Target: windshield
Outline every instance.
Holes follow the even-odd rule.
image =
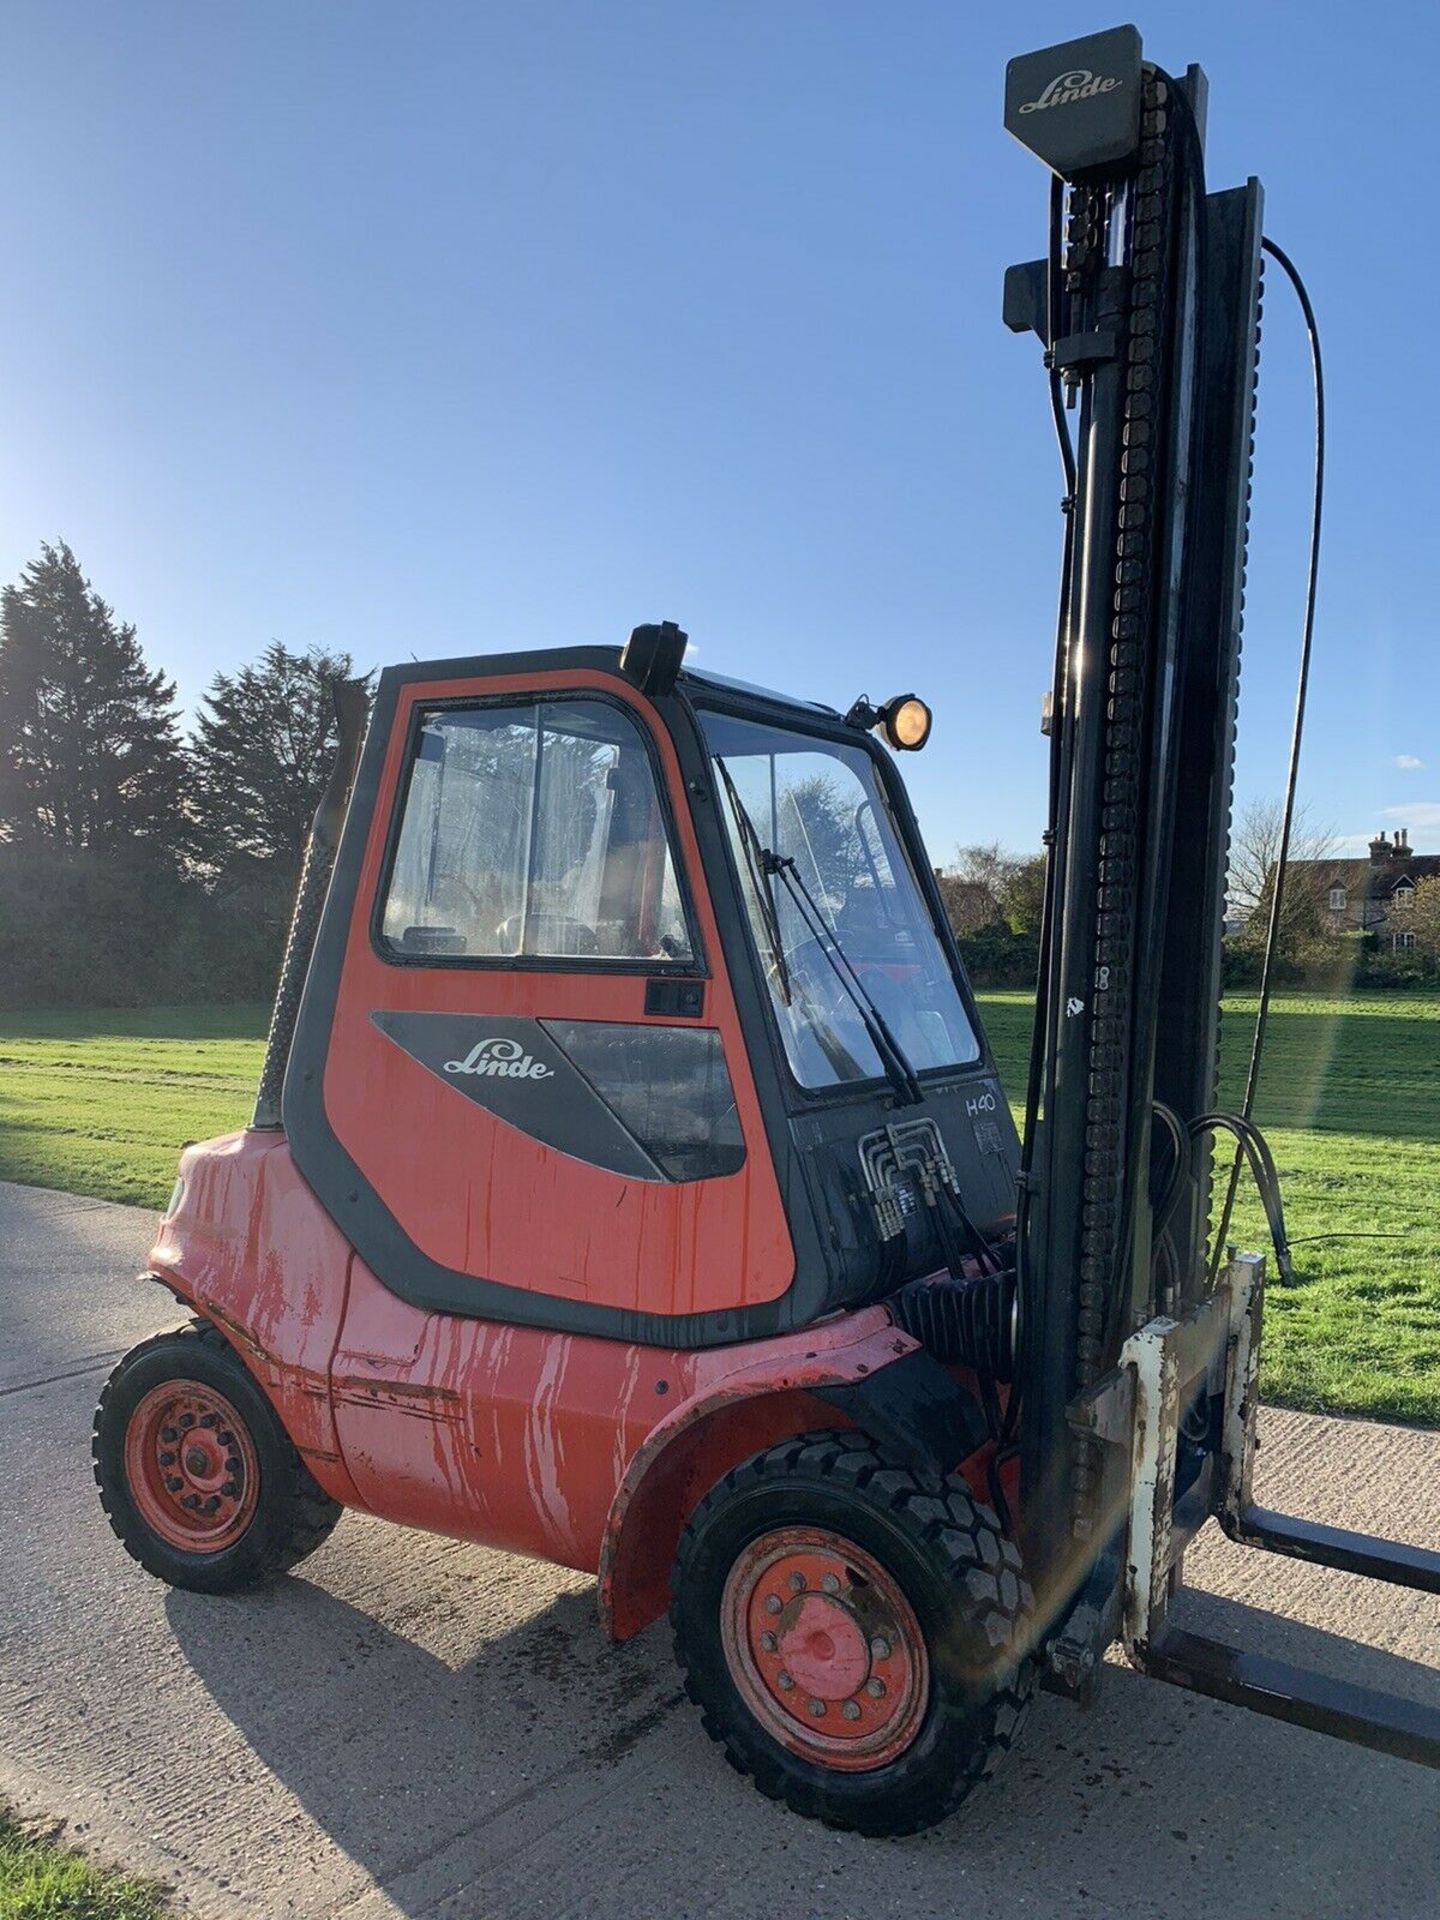
[[[892,1070],[876,1044],[875,1020],[866,1018],[865,1000],[879,1012],[882,1034],[891,1034],[906,1064],[917,1072],[973,1062],[980,1052],[946,955],[891,817],[876,764],[864,747],[704,712],[700,722],[718,774],[719,801],[789,1064],[799,1084],[812,1090],[881,1077]]]

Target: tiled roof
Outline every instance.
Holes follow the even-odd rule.
[[[1413,886],[1425,878],[1440,877],[1440,854],[1411,854],[1400,860],[1377,865],[1364,858],[1294,861],[1290,869],[1297,874],[1309,870],[1324,886],[1342,886],[1357,898],[1362,896],[1377,900],[1388,900],[1396,889],[1407,881]]]
[[[1413,887],[1423,879],[1440,876],[1440,855],[1411,855],[1403,862],[1395,862],[1376,872],[1371,888],[1372,897],[1387,898],[1398,888],[1407,883]]]

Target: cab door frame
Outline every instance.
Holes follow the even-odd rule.
[[[686,778],[670,726],[619,672],[614,651],[588,648],[391,668],[382,676],[306,984],[284,1090],[283,1117],[296,1163],[323,1206],[385,1287],[427,1309],[674,1347],[711,1346],[781,1331],[814,1316],[813,1287],[796,1288],[796,1251],[787,1216],[788,1180],[776,1178],[773,1109],[758,1087],[751,1055],[753,1029],[736,1006],[710,888],[729,869],[710,865],[697,840],[695,815],[706,812],[697,781]],[[500,990],[488,1010],[527,1016],[568,997],[564,981],[584,981],[570,1017],[647,1023],[647,987],[654,979],[704,979],[707,1005],[699,1025],[720,1026],[755,1189],[742,1220],[709,1208],[718,1250],[749,1237],[767,1250],[769,1278],[744,1299],[689,1311],[657,1312],[640,1297],[631,1305],[555,1295],[449,1265],[423,1250],[375,1187],[336,1126],[336,1088],[357,1045],[353,998],[363,972],[389,996],[405,977],[452,980],[461,1006],[478,1004],[460,983],[488,979]],[[412,749],[412,709],[554,693],[618,700],[638,723],[659,763],[661,796],[699,944],[691,968],[608,962],[602,972],[579,972],[568,959],[488,964],[484,958],[432,954],[397,962],[374,948],[373,919],[398,820],[401,785]],[[788,1128],[779,1132],[788,1156]]]

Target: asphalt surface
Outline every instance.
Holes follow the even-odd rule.
[[[348,1514],[324,1549],[270,1593],[217,1600],[169,1591],[140,1572],[111,1538],[93,1493],[88,1452],[91,1413],[105,1373],[123,1349],[179,1317],[165,1295],[135,1282],[152,1219],[135,1210],[0,1183],[0,1791],[26,1811],[56,1816],[99,1857],[167,1880],[189,1912],[222,1920],[517,1920],[592,1917],[987,1916],[1367,1920],[1440,1914],[1440,1775],[1188,1696],[1114,1667],[1091,1715],[1042,1697],[1010,1766],[941,1830],[912,1841],[877,1843],[827,1832],[777,1810],[731,1773],[680,1696],[663,1628],[617,1650],[601,1637],[588,1579]],[[1439,1705],[1440,1600],[1239,1550],[1207,1535],[1192,1549],[1177,1618],[1195,1628]],[[1260,1493],[1270,1504],[1440,1547],[1440,1435],[1276,1413],[1265,1420]]]

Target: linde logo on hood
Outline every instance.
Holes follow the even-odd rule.
[[[515,1040],[491,1036],[477,1042],[463,1060],[453,1059],[444,1063],[445,1073],[529,1079],[536,1080],[553,1076],[553,1069],[537,1061]]]
[[[1094,74],[1091,70],[1077,68],[1058,75],[1045,87],[1037,99],[1020,105],[1019,111],[1025,114],[1112,92],[1123,83],[1117,78],[1103,78]]]

